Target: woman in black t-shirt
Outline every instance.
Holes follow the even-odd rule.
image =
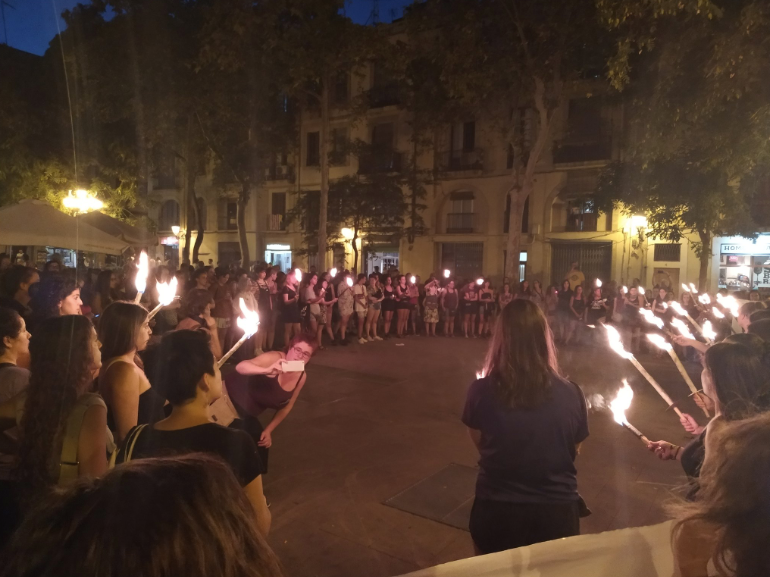
[[[221,376],[209,348],[207,335],[199,331],[180,330],[164,335],[159,345],[148,352],[147,368],[154,387],[158,388],[173,406],[170,416],[152,425],[141,425],[132,429],[127,436],[117,458],[118,463],[141,458],[160,457],[173,454],[206,453],[219,457],[230,467],[243,488],[256,513],[257,523],[262,533],[266,535],[270,526],[271,518],[262,489],[262,475],[264,468],[253,439],[246,432],[228,428],[210,421],[209,405],[223,395]]]

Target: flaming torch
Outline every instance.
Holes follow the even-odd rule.
[[[694,335],[690,331],[688,325],[681,320],[682,319],[674,318],[671,321],[671,325],[676,328],[683,337],[693,340],[695,340]]]
[[[677,301],[672,301],[670,305],[678,315],[686,317],[691,324],[703,335],[703,329],[689,314]]]
[[[649,444],[649,439],[644,435],[635,427],[628,422],[626,418],[625,413],[630,407],[633,396],[633,390],[624,378],[623,385],[619,390],[616,396],[610,403],[610,410],[612,411],[614,420],[619,424],[630,431],[645,444]]]
[[[729,310],[732,316],[737,318],[739,315],[740,305],[732,295],[725,297],[718,293],[716,298],[719,304],[723,307]]]
[[[450,277],[450,273],[451,274],[449,269],[445,269],[443,272],[444,278],[448,279]]]
[[[484,280],[482,279],[484,278],[480,278],[476,280],[476,284],[479,286],[483,285]]]
[[[701,293],[698,297],[699,302],[704,305],[709,305],[711,302],[710,296],[706,293]]]
[[[235,344],[217,363],[217,367],[221,368],[228,359],[252,336],[257,332],[259,324],[259,317],[258,313],[247,308],[242,297],[239,301],[239,305],[244,317],[239,316],[236,320],[238,327],[244,331],[244,335]]]
[[[717,336],[716,332],[713,329],[712,323],[708,320],[706,320],[703,326],[702,333],[704,337],[709,343],[713,343]]]
[[[687,284],[683,283],[681,284],[683,291],[688,292],[688,293],[692,291],[691,290],[689,286]]]
[[[352,287],[354,283],[352,278],[348,276],[346,279],[346,283],[348,287]]]
[[[722,319],[726,318],[725,317],[724,313],[720,310],[718,308],[714,307],[711,311],[715,318]]]
[[[330,271],[330,275],[332,279],[337,276],[337,268],[332,268]]]
[[[607,331],[608,343],[611,349],[623,358],[631,361],[635,367],[655,389],[664,401],[681,417],[682,413],[674,404],[672,400],[661,386],[644,368],[639,361],[635,358],[633,354],[625,350],[621,341],[620,335],[614,327],[610,325],[604,325]]]
[[[698,290],[694,284],[695,283],[689,283],[690,288],[692,293],[694,294],[698,294]]]
[[[655,334],[647,334],[647,339],[660,349],[667,351],[672,360],[691,391],[693,395],[698,395],[699,391],[691,379],[676,353],[673,349],[672,345],[665,340],[661,335]],[[710,417],[708,412],[704,407],[703,410],[707,418]]]
[[[595,282],[595,288],[600,288],[602,287],[602,283],[601,279],[597,278]]]
[[[163,307],[171,304],[176,297],[177,285],[177,278],[173,277],[170,283],[158,283],[156,287],[158,291],[159,304],[148,314],[148,321],[154,317]]]
[[[146,282],[149,271],[148,255],[143,251],[140,255],[138,268],[135,279],[135,285],[137,292],[134,303],[138,304],[146,288]]]
[[[297,283],[301,283],[302,281],[303,275],[301,269],[297,268],[296,268],[294,272],[295,280],[296,278]]]
[[[648,309],[641,309],[640,307],[639,312],[643,316],[645,321],[649,323],[654,325],[661,330],[664,329],[664,324],[663,320],[656,316]]]

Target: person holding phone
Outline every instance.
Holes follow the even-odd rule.
[[[267,471],[268,450],[272,444],[272,433],[291,411],[306,381],[305,371],[296,371],[298,361],[302,363],[302,367],[309,362],[317,347],[315,336],[305,333],[299,333],[292,338],[285,352],[267,352],[252,359],[241,362],[236,366],[236,370],[225,378],[225,389],[241,420],[243,429],[257,441],[260,456]],[[267,410],[275,410],[273,416],[268,425],[263,428],[258,418],[260,414]]]

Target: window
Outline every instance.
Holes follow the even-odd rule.
[[[523,282],[526,278],[527,266],[527,262],[528,258],[527,251],[521,251],[519,260],[518,281]],[[507,252],[505,249],[503,252],[503,264],[504,268],[503,273],[503,277],[506,278],[508,277],[506,266],[507,264]]]
[[[604,103],[602,98],[588,98],[572,99],[569,104],[567,127],[562,139],[556,143],[554,154],[554,161],[558,163],[583,162],[610,159],[612,150],[611,141],[611,124],[604,119],[603,114]]]
[[[240,246],[239,242],[218,242],[218,262],[220,266],[226,266],[240,260],[241,258]]]
[[[332,94],[332,102],[336,105],[343,105],[347,103],[349,98],[349,76],[347,72],[341,72],[335,77],[331,92]]]
[[[449,209],[447,216],[446,233],[470,233],[474,232],[474,192],[466,191],[453,192],[450,196]]]
[[[681,244],[654,244],[654,260],[656,261],[679,262],[681,257]]]
[[[232,199],[219,199],[218,208],[218,230],[237,230],[237,214],[238,210],[236,201]]]
[[[592,199],[579,198],[577,199],[572,199],[567,202],[567,219],[566,230],[569,232],[576,232],[597,231],[597,215],[595,205]]]
[[[286,193],[279,192],[271,194],[271,213],[269,217],[268,229],[272,231],[281,231],[285,230],[286,198]]]
[[[452,133],[451,137],[452,143],[452,150],[459,152],[468,152],[475,149],[475,121],[469,121],[456,124],[452,126]]]
[[[320,132],[307,132],[307,141],[306,164],[308,166],[320,166]]]
[[[390,72],[385,67],[382,63],[374,62],[372,72],[372,87],[369,93],[370,106],[376,108],[398,104],[399,100],[398,93],[398,86]]]
[[[393,123],[385,123],[376,125],[372,129],[372,147],[379,151],[391,151],[394,147],[394,127]]]
[[[511,197],[509,193],[506,198],[506,204],[503,219],[503,232],[508,234],[509,230],[510,215],[511,205]],[[524,203],[522,215],[522,220],[521,233],[528,233],[529,201],[529,195]]]
[[[159,231],[170,231],[172,226],[180,226],[180,210],[179,203],[175,200],[167,200],[162,204],[158,227]]]
[[[472,243],[441,243],[441,269],[449,269],[456,275],[468,279],[476,278],[482,276],[483,260],[483,243],[479,242]]]
[[[319,224],[320,198],[320,191],[308,191],[301,193],[304,197],[304,203],[306,208],[302,222],[302,229],[310,232],[318,230]]]
[[[445,169],[453,171],[470,170],[480,170],[483,166],[482,152],[476,148],[475,131],[475,121],[468,121],[455,124],[451,126],[450,143],[450,150],[443,155],[442,162]]]
[[[330,155],[330,163],[337,166],[346,165],[348,164],[348,128],[335,128],[331,130]]]

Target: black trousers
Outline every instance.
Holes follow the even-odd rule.
[[[484,554],[491,553],[580,534],[578,502],[570,503],[514,503],[477,498],[472,508],[470,523],[470,532],[477,549]]]
[[[238,413],[240,418],[234,420],[229,426],[231,428],[243,430],[251,436],[257,446],[257,452],[261,460],[264,467],[264,472],[268,473],[268,467],[269,449],[258,445],[262,433],[264,429],[259,419],[251,415],[231,399],[232,402]]]

